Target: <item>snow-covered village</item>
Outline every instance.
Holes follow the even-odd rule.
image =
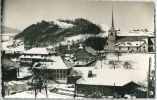
[[[3,98],[53,98],[70,99],[74,98],[78,99],[95,98],[102,98],[115,99],[122,98],[126,99],[145,98],[155,98],[155,70],[155,32],[156,34],[155,25],[155,11],[154,4],[150,2],[133,3],[129,2],[122,2],[90,1],[82,0],[73,1],[71,0],[64,2],[64,0],[41,0],[24,1],[14,0],[10,1],[6,0],[1,3],[5,6],[3,11],[4,19],[2,17],[2,23],[1,39],[1,63],[2,87],[1,94]],[[15,14],[11,13],[13,10]],[[11,17],[8,15],[12,14]]]

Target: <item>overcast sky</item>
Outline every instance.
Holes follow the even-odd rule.
[[[3,7],[3,14],[2,25],[22,30],[29,26],[29,25],[34,24],[43,20],[48,21],[53,21],[60,18],[65,19],[69,19],[84,18],[89,20],[97,24],[101,23],[106,25],[111,26],[111,22],[112,4],[113,2],[114,19],[114,23],[116,28],[131,30],[136,28],[137,29],[142,29],[146,28],[152,30],[154,30],[154,4],[150,2],[114,2],[98,1],[78,0],[3,0],[5,1]]]

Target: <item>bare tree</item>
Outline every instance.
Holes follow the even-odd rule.
[[[76,87],[77,89],[76,85],[78,81],[79,83],[79,80],[83,80],[83,76],[82,78],[83,75],[82,72],[78,70],[74,70],[71,74],[72,77],[74,81],[74,87],[75,85],[74,90],[74,99],[76,96]]]
[[[51,74],[46,71],[48,70],[46,65],[44,64],[43,64],[39,66],[41,67],[37,69],[35,68],[33,68],[32,71],[33,72],[32,75],[32,83],[34,87],[35,93],[35,97],[36,99],[38,92],[37,91],[38,89],[40,93],[42,89],[44,86],[46,94],[46,98],[48,98],[47,89],[48,85],[52,79],[52,81],[56,81],[52,78],[50,79]],[[38,64],[40,64],[39,62]]]
[[[114,56],[115,54],[118,58],[118,62],[119,60],[119,56],[123,55],[120,53],[122,52],[117,51],[115,53],[114,51]]]
[[[114,68],[114,69],[118,67],[118,65],[116,61],[115,60],[111,60],[107,63],[112,66],[110,67],[113,68]]]
[[[132,66],[130,62],[129,61],[125,61],[123,64],[124,69],[128,69],[128,70],[132,68]]]

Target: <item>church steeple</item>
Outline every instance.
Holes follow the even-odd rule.
[[[113,3],[112,5],[112,18],[111,27],[108,31],[108,50],[114,51],[115,49],[116,41],[117,33],[115,28],[114,27],[113,11]]]
[[[114,28],[114,24],[113,13],[113,3],[112,5],[112,28]]]
[[[113,12],[113,3],[112,5],[112,18],[111,27],[109,31],[116,31],[116,28],[115,30],[114,25]]]

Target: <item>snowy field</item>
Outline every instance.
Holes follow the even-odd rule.
[[[16,51],[24,52],[25,50],[24,49],[24,45],[16,46],[15,48],[11,47],[13,48],[8,48],[6,47],[14,44],[13,41],[7,41],[5,42],[1,42],[1,46],[2,50],[5,50],[7,54],[8,53],[12,53]]]
[[[153,58],[152,59],[151,70],[155,69],[155,64],[154,59],[155,55],[153,54],[148,54],[142,53],[144,54],[140,53],[141,54],[137,53],[122,53],[122,56],[119,57],[119,63],[121,63],[117,65],[119,65],[117,69],[116,67],[116,70],[124,70],[123,66],[122,65],[124,61],[129,61],[131,63],[132,67],[133,68],[129,70],[143,70],[148,71],[149,65],[149,57]],[[107,57],[106,62],[104,59],[102,62],[98,60],[95,65],[94,67],[84,67],[83,68],[92,69],[96,67],[99,69],[111,70],[110,65],[107,63],[111,60],[115,60],[118,61],[118,57],[113,54],[111,54],[111,53],[107,55]],[[78,67],[74,67],[74,69],[76,68]],[[101,67],[102,64],[102,69]],[[79,69],[79,67],[77,68]],[[81,68],[83,67],[80,67]]]

